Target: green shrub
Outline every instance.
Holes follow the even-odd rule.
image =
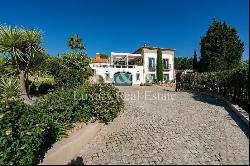
[[[215,72],[195,73],[191,73],[183,75],[182,74],[182,79],[183,89],[190,90],[200,91],[204,91],[213,93],[221,95],[227,98],[232,102],[237,104],[247,111],[249,112],[249,72],[248,68],[236,68],[238,69],[224,71],[220,72]]]
[[[72,88],[80,86],[84,81],[88,79],[88,77],[93,75],[93,71],[90,67],[89,64],[90,60],[85,53],[67,53],[60,56],[62,57],[54,58],[50,57],[47,61],[45,66],[48,74],[54,76],[56,84],[57,87],[61,87]]]
[[[77,121],[85,122],[89,121],[92,116],[90,108],[87,104],[83,102],[79,99],[75,98],[75,94],[77,91],[77,89],[69,89],[65,90],[59,90],[48,94],[38,101],[38,106],[42,107],[45,109],[50,110],[52,118],[56,120],[61,123],[70,124]]]
[[[54,85],[49,83],[45,83],[47,82],[43,83],[38,87],[38,90],[39,94],[47,94],[49,92],[54,90]]]
[[[59,90],[55,92],[50,93],[39,100],[37,104],[45,109],[52,111],[51,117],[59,122],[69,124],[77,121],[88,122],[92,116],[96,117],[98,119],[102,122],[106,122],[111,121],[116,117],[118,112],[122,110],[123,103],[121,94],[118,89],[111,85],[107,84],[88,84],[86,83],[78,88],[69,89],[65,90]]]
[[[118,89],[113,86],[109,84],[93,84],[88,87],[89,88],[84,87],[79,89],[79,94],[83,94],[84,93],[88,94],[87,98],[84,100],[91,106],[91,110],[94,116],[101,121],[104,122],[112,121],[122,109],[123,103],[121,94]]]
[[[60,90],[50,93],[39,100],[37,104],[41,107],[48,109],[46,110],[51,110],[53,119],[55,119],[61,123],[67,123],[67,124],[78,121],[87,122],[93,116],[100,120],[100,121],[105,122],[112,121],[116,117],[118,112],[122,109],[123,104],[122,97],[118,89],[111,85],[107,84],[88,84],[86,83],[78,88],[69,89],[65,90]]]
[[[59,72],[62,67],[62,59],[58,57],[49,57],[46,61],[44,67],[45,65],[45,69],[47,73],[47,74],[52,76],[57,77],[59,76]]]
[[[0,125],[1,131],[0,139],[1,143],[0,148],[0,164],[36,164],[38,161],[38,156],[40,151],[49,145],[62,137],[66,136],[66,130],[72,127],[74,122],[88,122],[93,115],[92,115],[90,106],[81,103],[80,100],[74,100],[74,90],[73,89],[69,90],[63,90],[51,93],[45,96],[37,103],[33,106],[29,106],[17,101],[18,102],[10,102],[7,107],[3,104],[0,112],[4,112],[3,117],[1,117]]]
[[[35,81],[30,87],[30,93],[33,94],[47,94],[49,92],[53,91],[55,88],[55,82],[54,78],[50,77],[46,77],[41,80],[37,81]],[[29,84],[33,83],[30,80]]]
[[[51,133],[53,133],[53,128],[54,128],[52,124],[49,116],[43,113],[43,111],[39,110],[35,107],[29,106],[24,104],[20,102],[10,102],[8,106],[9,107],[5,107],[5,112],[6,112],[0,121],[0,134],[1,132],[0,139],[0,165],[15,164],[19,165],[30,164],[34,164],[38,162],[38,152],[48,144],[56,140]]]
[[[74,122],[87,122],[94,116],[102,122],[107,122],[114,119],[122,108],[123,104],[119,91],[114,86],[105,84],[95,84],[93,85],[85,84],[77,88],[53,91],[39,99],[34,106],[25,105],[19,101],[10,101],[7,106],[0,104],[3,113],[0,117],[0,164],[38,164],[38,157],[41,151],[59,139],[66,135],[66,130],[72,126]]]
[[[75,69],[61,69],[59,73],[59,76],[55,78],[56,80],[56,85],[59,87],[74,88],[80,86],[82,83],[83,85],[84,78],[82,73],[79,73],[79,71]]]

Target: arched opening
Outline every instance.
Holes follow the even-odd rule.
[[[132,74],[129,72],[118,72],[114,74],[114,84],[118,86],[131,86],[132,84]]]

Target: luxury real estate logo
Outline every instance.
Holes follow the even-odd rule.
[[[121,99],[129,101],[130,100],[175,100],[175,94],[173,93],[167,92],[169,91],[158,92],[147,90],[149,91],[142,91],[144,92],[138,91],[136,91],[132,93],[121,93],[117,94],[116,99]],[[77,100],[106,100],[112,98],[114,97],[112,95],[102,94],[97,94],[93,95],[89,94],[78,94],[75,90],[74,95],[74,99]]]

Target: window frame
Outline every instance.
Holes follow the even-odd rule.
[[[169,62],[169,59],[168,58],[164,58],[163,61],[163,68],[164,70],[169,69],[169,64],[170,66]],[[167,65],[166,63],[167,61]]]
[[[153,57],[148,57],[148,68],[151,69],[155,69],[155,58]],[[151,62],[152,62],[152,63],[151,64]]]
[[[165,81],[169,81],[170,80],[169,77],[169,73],[164,73],[163,76],[163,80]],[[166,79],[165,75],[166,77],[166,74],[168,79]]]

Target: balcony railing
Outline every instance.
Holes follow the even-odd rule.
[[[136,65],[118,65],[104,64],[93,64],[93,67],[104,68],[136,68]]]
[[[171,70],[171,64],[169,64],[165,66],[163,64],[163,71],[167,71]]]
[[[148,66],[148,71],[153,71],[151,72],[156,71],[156,66]]]

